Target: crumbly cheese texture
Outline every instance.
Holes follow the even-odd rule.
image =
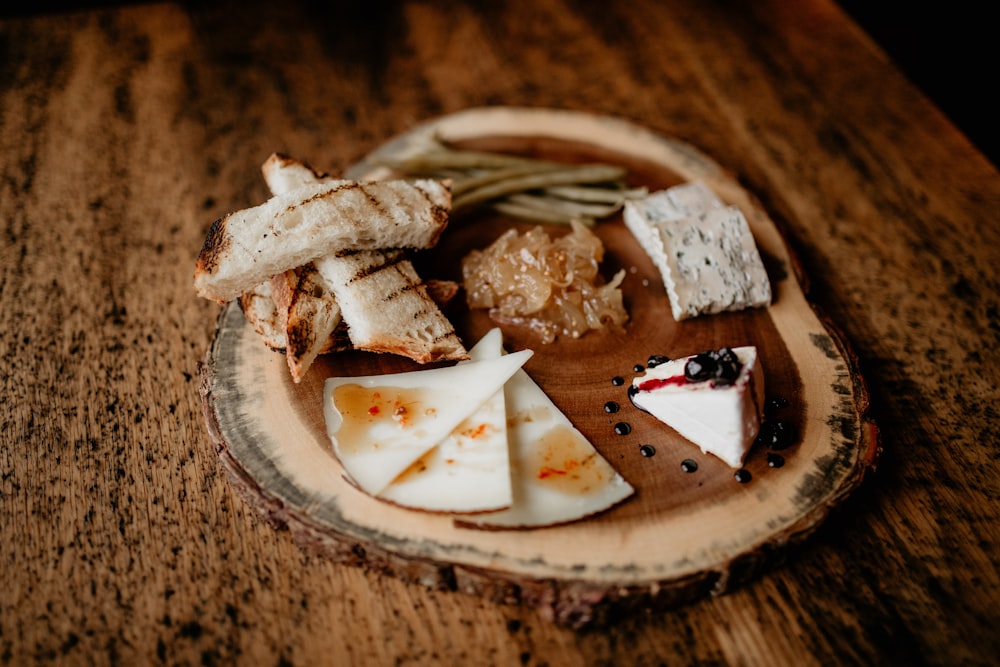
[[[738,207],[725,205],[704,183],[692,182],[655,193],[644,199],[626,201],[624,211],[624,222],[656,266],[662,277],[670,302],[673,316],[677,321],[703,315],[770,305],[772,295],[769,279],[745,216]]]
[[[745,346],[733,348],[742,365],[739,375],[731,385],[717,385],[714,381],[684,382],[684,369],[689,357],[679,358],[652,368],[633,380],[631,396],[635,405],[671,427],[706,453],[716,456],[733,468],[741,467],[759,431],[764,397],[764,379],[755,346]]]

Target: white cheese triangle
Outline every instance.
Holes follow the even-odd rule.
[[[704,452],[716,456],[735,469],[741,466],[759,430],[764,394],[764,381],[755,346],[733,348],[743,367],[733,385],[716,386],[711,381],[685,382],[685,365],[691,356],[675,359],[647,370],[644,375],[634,378],[630,393],[633,403],[672,428],[699,447]]]
[[[331,378],[324,385],[324,408],[327,430],[337,456],[349,478],[362,490],[373,495],[379,494],[402,472],[441,441],[494,394],[532,355],[531,350],[524,350],[497,358],[398,374]]]
[[[512,505],[507,509],[491,513],[458,518],[460,525],[497,528],[527,528],[547,526],[576,521],[608,509],[632,495],[635,490],[600,454],[524,370],[518,370],[504,388],[507,404],[513,495]]]
[[[510,506],[512,495],[508,446],[506,403],[503,389],[496,391],[474,412],[460,423],[448,436],[400,474],[378,497],[401,506],[429,511],[468,513],[499,510]],[[501,329],[494,328],[469,350],[470,360],[460,364],[501,357],[503,353]]]

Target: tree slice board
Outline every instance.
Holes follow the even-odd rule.
[[[636,490],[634,497],[597,516],[564,525],[526,530],[483,530],[459,525],[449,516],[404,509],[369,497],[345,481],[324,428],[322,385],[328,376],[399,372],[416,368],[412,362],[391,356],[352,352],[321,356],[299,385],[292,382],[283,357],[263,345],[234,303],[222,308],[214,339],[201,366],[203,403],[210,436],[236,490],[275,527],[289,529],[300,547],[440,589],[458,589],[503,602],[535,605],[556,622],[577,627],[601,622],[625,609],[660,607],[731,589],[769,567],[788,545],[802,541],[855,489],[878,459],[878,431],[867,416],[867,393],[848,347],[808,300],[795,262],[767,211],[730,174],[696,148],[619,119],[569,111],[501,107],[473,109],[425,122],[381,147],[345,174],[356,179],[389,177],[378,159],[401,154],[433,134],[470,147],[540,156],[568,162],[601,161],[626,165],[631,185],[657,190],[691,180],[703,180],[727,203],[739,206],[748,220],[772,282],[773,304],[768,308],[674,321],[659,274],[618,217],[596,224],[607,253],[600,269],[607,278],[626,268],[623,292],[630,319],[624,332],[599,332],[542,345],[526,331],[503,330],[508,351],[530,347],[536,352],[524,368]],[[731,469],[630,404],[626,391],[639,366],[655,353],[675,358],[713,348],[750,344],[759,347],[771,417],[789,420],[800,434],[796,443],[782,452],[784,466],[769,467],[767,450],[756,445],[744,464],[752,480],[740,484]],[[471,249],[485,247],[509,226],[531,226],[490,213],[455,216],[437,247],[413,256],[422,278],[460,279],[460,259]],[[468,347],[494,325],[486,314],[458,304],[447,312]],[[695,473],[681,470],[686,458],[698,463]],[[622,407],[616,414],[604,411],[609,400]],[[619,422],[632,426],[625,436],[615,431]],[[653,445],[654,456],[643,456],[640,446]]]

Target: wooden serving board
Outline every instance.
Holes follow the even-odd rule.
[[[746,215],[772,282],[772,307],[674,322],[660,276],[618,217],[595,226],[607,249],[601,272],[608,278],[622,267],[628,272],[622,287],[630,320],[624,332],[593,333],[544,345],[522,331],[504,330],[508,351],[531,347],[536,353],[524,368],[637,491],[631,499],[598,516],[565,525],[527,530],[481,530],[456,525],[449,516],[411,511],[375,500],[346,483],[325,432],[321,393],[327,376],[411,371],[416,365],[395,357],[354,352],[321,357],[298,386],[291,381],[283,356],[266,349],[234,303],[222,309],[214,341],[201,367],[204,407],[211,438],[236,489],[276,527],[288,528],[303,548],[435,587],[476,593],[498,601],[536,605],[560,624],[579,626],[601,621],[620,610],[671,604],[727,590],[763,570],[784,547],[807,537],[875,464],[879,451],[877,430],[866,417],[867,395],[849,350],[809,303],[798,279],[799,272],[777,228],[759,202],[718,165],[693,147],[620,120],[574,112],[534,109],[490,108],[469,110],[425,123],[381,148],[345,174],[352,178],[382,178],[390,175],[374,163],[434,134],[473,147],[535,155],[571,162],[600,161],[627,165],[632,186],[646,185],[651,192],[686,181],[702,179],[727,203],[738,205]],[[782,452],[784,466],[769,467],[766,449],[756,445],[744,465],[753,479],[740,484],[731,469],[630,404],[626,391],[636,371],[653,353],[676,357],[713,348],[750,344],[759,347],[771,417],[789,420],[800,434],[795,444]],[[510,225],[527,226],[495,215],[471,214],[454,218],[438,246],[413,258],[423,278],[460,278],[459,261],[470,249],[485,247]],[[447,312],[468,346],[494,325],[484,313],[458,305]],[[697,472],[682,471],[685,458],[698,462]],[[632,426],[628,435],[615,433],[619,421]],[[622,406],[617,414],[604,411],[609,400]],[[639,452],[644,443],[655,447],[654,457]]]

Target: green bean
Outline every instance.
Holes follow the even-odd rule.
[[[480,203],[515,192],[544,188],[554,185],[609,182],[621,179],[625,174],[624,168],[610,165],[586,165],[582,166],[568,166],[562,169],[512,178],[486,185],[467,192],[461,196],[454,198],[452,204],[453,208],[460,208]]]
[[[621,203],[625,200],[644,197],[648,194],[648,189],[644,187],[628,189],[620,186],[616,187],[604,187],[567,185],[565,186],[553,186],[545,189],[546,193],[559,198],[576,201],[613,204]]]
[[[562,165],[541,163],[537,164],[530,164],[499,168],[455,179],[451,189],[453,198],[470,191],[510,179],[521,178],[542,173],[549,173],[555,170],[563,168]]]
[[[587,202],[581,202],[546,196],[542,194],[524,193],[517,193],[506,196],[505,201],[530,207],[541,208],[562,212],[571,217],[576,216],[596,219],[611,216],[621,209],[622,204],[598,204]]]
[[[569,164],[508,154],[452,148],[437,137],[423,150],[403,157],[382,159],[377,164],[392,169],[406,177],[425,177],[451,180],[452,212],[487,203],[507,215],[538,221],[566,223],[577,218],[592,226],[596,219],[610,216],[619,210],[627,198],[645,196],[646,188],[628,188],[623,184],[627,171],[622,167],[605,164]]]

